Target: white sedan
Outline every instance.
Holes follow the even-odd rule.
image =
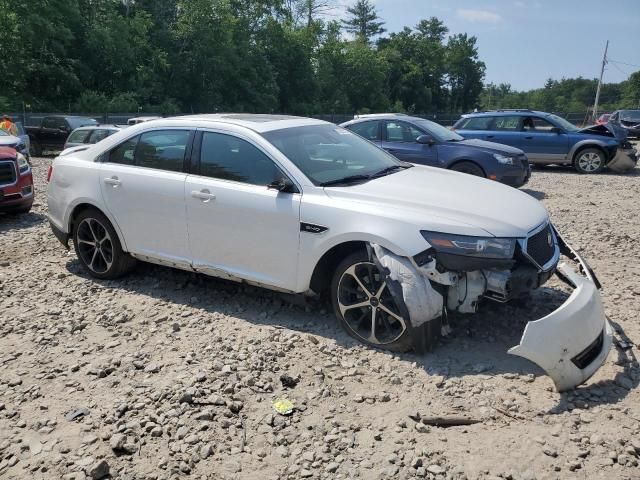
[[[48,203],[51,228],[66,247],[72,238],[79,261],[92,276],[102,279],[116,278],[128,272],[139,260],[230,279],[291,293],[328,295],[340,322],[351,335],[367,344],[398,351],[431,347],[447,311],[474,313],[481,298],[504,302],[536,289],[556,273],[575,289],[567,301],[556,311],[527,325],[520,343],[509,351],[535,362],[551,376],[559,390],[571,388],[587,380],[605,360],[611,346],[611,331],[601,304],[598,281],[588,265],[560,238],[541,203],[516,189],[465,174],[403,163],[352,132],[322,121],[294,117],[239,114],[222,114],[155,120],[122,130],[91,148],[56,158],[49,174]],[[562,253],[581,267],[582,275],[559,261]]]

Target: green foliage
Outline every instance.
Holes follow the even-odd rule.
[[[450,111],[463,112],[475,108],[528,107],[559,111],[581,111],[593,102],[596,81],[583,79],[549,80],[543,89],[514,93],[509,85],[482,85],[486,65],[479,60],[476,38],[465,34],[450,35],[447,27],[436,17],[419,20],[416,26],[383,36],[385,31],[372,0],[351,0],[345,21],[322,20],[343,2],[331,0],[0,0],[0,27],[4,35],[0,47],[0,111],[20,111],[24,103],[32,111],[81,111],[97,113],[150,111],[157,113],[242,111],[298,114],[374,112],[387,110],[418,113]],[[618,85],[605,85],[601,96],[604,110],[620,106],[636,106],[640,101],[640,72]],[[352,40],[343,38],[344,30],[354,35]]]

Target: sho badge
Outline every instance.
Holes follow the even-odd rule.
[[[328,230],[328,227],[323,226],[314,224],[306,223],[301,223],[300,226],[300,230],[303,232],[318,234],[322,233]]]

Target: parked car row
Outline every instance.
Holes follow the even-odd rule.
[[[527,326],[519,344],[508,352],[534,361],[552,377],[559,391],[569,389],[587,380],[605,361],[613,337],[601,303],[598,279],[584,259],[565,242],[541,203],[519,190],[478,176],[403,161],[386,152],[400,144],[409,159],[421,161],[426,150],[445,165],[454,155],[449,144],[484,162],[505,165],[496,155],[520,160],[518,150],[476,140],[467,142],[438,126],[399,116],[366,117],[342,127],[318,120],[273,115],[219,114],[157,120],[126,128],[83,150],[57,157],[49,171],[48,210],[52,231],[66,248],[71,239],[80,263],[88,274],[99,279],[114,279],[128,273],[139,260],[252,284],[287,293],[326,296],[345,331],[365,344],[396,351],[431,348],[447,312],[474,313],[482,300],[509,302],[546,283],[555,273],[575,291],[559,309]],[[562,255],[577,265],[581,273],[559,261]]]

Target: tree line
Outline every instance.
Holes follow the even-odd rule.
[[[345,12],[338,10],[338,0],[0,0],[0,28],[4,35],[0,45],[0,111],[39,111],[128,112],[142,111],[162,113],[231,111],[272,112],[305,115],[320,113],[366,113],[371,111],[434,112],[464,112],[485,106],[522,106],[516,92],[509,91],[499,100],[495,85],[482,88],[486,65],[479,59],[476,38],[465,34],[451,34],[445,24],[437,17],[425,18],[399,32],[388,34],[372,0],[353,0]]]

